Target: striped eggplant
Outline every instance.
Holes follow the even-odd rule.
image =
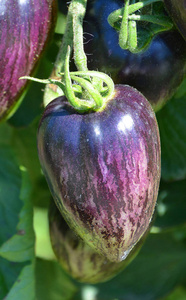
[[[69,226],[92,248],[105,256],[109,261],[118,262],[124,260],[134,246],[147,230],[154,211],[158,192],[160,176],[160,146],[159,133],[155,115],[149,103],[143,95],[135,89],[126,85],[115,85],[115,91],[107,102],[105,108],[99,111],[80,114],[69,104],[65,96],[59,97],[48,104],[41,119],[38,131],[38,153],[41,165],[53,197],[58,207]]]
[[[56,0],[1,0],[0,3],[0,120],[10,117],[14,112],[19,104],[22,95],[26,85],[26,80],[19,80],[20,77],[26,75],[31,75],[33,72],[54,28],[56,17]]]
[[[184,0],[164,0],[164,3],[167,10],[170,16],[174,22],[180,32],[186,41],[186,1]]]
[[[132,262],[139,252],[144,242],[146,235],[137,243],[130,253],[126,259],[121,262],[112,262],[103,256],[99,254],[95,251],[74,233],[67,224],[58,209],[53,200],[52,200],[50,204],[49,211],[49,225],[51,244],[57,259],[60,264],[65,271],[75,279],[81,282],[93,284],[107,281],[115,276],[124,269]]]

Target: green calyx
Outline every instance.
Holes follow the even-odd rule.
[[[133,53],[138,53],[145,49],[149,44],[154,36],[160,32],[169,30],[173,27],[173,23],[169,17],[165,15],[163,1],[161,0],[142,0],[137,2],[134,0],[125,0],[125,6],[113,12],[109,15],[108,20],[109,24],[119,32],[119,44],[122,49],[128,50]]]
[[[76,110],[81,111],[85,111],[92,110],[96,111],[102,109],[107,101],[108,98],[110,97],[114,90],[114,84],[111,78],[107,75],[103,73],[94,71],[85,71],[69,72],[69,67],[70,47],[68,47],[66,60],[65,63],[64,81],[65,85],[65,94],[71,104]],[[76,91],[78,87],[82,87],[78,90],[79,97],[76,96]],[[72,79],[75,82],[72,85]],[[61,72],[60,75],[64,75]]]
[[[53,73],[50,79],[41,81],[47,85],[44,96],[44,103],[48,103],[58,95],[65,95],[72,106],[79,112],[96,111],[103,109],[107,101],[110,97],[114,90],[114,84],[111,78],[106,74],[94,71],[89,71],[87,65],[87,58],[84,51],[83,38],[83,19],[86,12],[87,0],[72,0],[69,6],[65,31],[59,52],[57,56]],[[71,53],[73,54],[73,58],[78,72],[70,72],[69,67],[69,62]],[[53,87],[48,83],[57,85],[58,87],[57,93],[53,92]],[[53,79],[53,74],[56,79]]]
[[[62,94],[66,96],[70,104],[79,112],[98,111],[103,109],[114,91],[114,84],[111,78],[107,75],[103,73],[95,71],[80,71],[70,72],[69,67],[70,47],[68,47],[67,54],[65,61],[65,68],[64,73],[60,73],[61,77],[61,80],[55,79],[38,79],[33,77],[24,76],[19,79],[27,79],[38,82],[46,84],[54,84],[58,86],[62,90]]]

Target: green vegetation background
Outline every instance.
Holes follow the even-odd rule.
[[[29,86],[28,92],[17,112],[8,122],[0,124],[0,299],[13,300],[44,300],[158,300],[186,300],[186,294],[186,82],[184,82],[176,94],[162,110],[157,113],[157,118],[160,130],[162,150],[162,177],[156,211],[156,219],[149,235],[139,254],[127,268],[113,279],[105,283],[94,285],[79,284],[64,272],[56,260],[51,248],[48,227],[47,211],[50,198],[50,193],[38,161],[36,142],[37,128],[43,109],[42,99],[44,86],[40,84],[31,82]],[[62,23],[62,29],[57,26],[56,33],[40,63],[36,76],[40,78],[47,78],[51,72],[61,39],[61,32],[64,28]]]

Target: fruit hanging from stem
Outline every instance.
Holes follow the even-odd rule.
[[[91,247],[96,251],[103,254],[109,261],[118,262],[124,260],[136,244],[146,232],[153,215],[158,192],[160,176],[160,146],[159,133],[155,115],[149,103],[140,92],[130,86],[116,85],[115,90],[103,109],[96,112],[77,112],[68,102],[65,96],[55,99],[47,106],[41,119],[38,131],[38,152],[41,165],[53,197],[60,211],[70,227]]]

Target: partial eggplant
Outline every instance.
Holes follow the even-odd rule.
[[[184,0],[164,0],[164,3],[167,10],[170,16],[175,24],[177,28],[180,32],[186,41],[186,1]]]
[[[130,86],[116,85],[113,95],[107,102],[105,108],[97,112],[79,113],[70,105],[65,96],[57,98],[48,104],[40,121],[37,139],[40,163],[53,197],[59,209],[69,226],[91,247],[111,261],[116,262],[124,260],[146,231],[154,213],[158,192],[161,168],[160,163],[160,142],[158,126],[154,112],[150,104],[142,94]]]
[[[109,280],[115,276],[129,265],[134,259],[136,257],[145,241],[146,235],[137,243],[130,253],[126,259],[118,263],[109,261],[109,260],[95,251],[88,245],[78,236],[73,232],[67,224],[58,209],[53,200],[52,200],[50,204],[49,211],[49,224],[50,236],[52,247],[58,261],[64,270],[71,276],[78,281],[91,284],[99,283],[104,282]]]
[[[0,120],[8,118],[13,114],[20,103],[20,99],[23,94],[27,81],[18,79],[22,76],[29,75],[33,73],[40,58],[54,29],[56,18],[57,9],[56,4],[56,0],[26,0],[22,1],[16,0],[1,0],[0,3]]]
[[[88,67],[91,70],[98,70],[108,74],[113,80],[115,84],[126,84],[132,86],[140,91],[152,105],[155,112],[161,109],[172,97],[182,82],[186,74],[186,44],[184,39],[177,30],[172,30],[160,33],[153,38],[148,48],[142,52],[134,54],[127,50],[122,49],[119,45],[119,34],[115,29],[110,26],[107,19],[109,14],[123,6],[123,0],[95,0],[87,11],[84,21],[84,48],[87,55]],[[173,0],[178,7],[183,1]],[[184,24],[186,25],[186,20]]]

